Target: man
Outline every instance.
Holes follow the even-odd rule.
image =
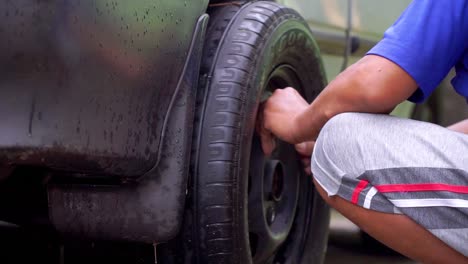
[[[414,102],[423,102],[452,68],[456,68],[457,74],[452,83],[459,94],[468,98],[468,1],[460,0],[419,0],[412,3],[395,23],[385,33],[384,37],[366,56],[343,72],[324,89],[310,106],[293,88],[279,89],[265,102],[263,114],[262,145],[266,155],[274,150],[273,136],[296,145],[297,151],[304,155],[312,155],[311,162],[306,160],[305,165],[311,168],[317,190],[328,203],[372,236],[399,252],[422,263],[468,263],[468,134],[468,121],[464,121],[447,128],[428,123],[392,117],[388,115],[399,103],[408,99]]]

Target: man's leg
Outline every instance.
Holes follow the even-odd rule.
[[[381,115],[347,113],[338,116],[330,120],[323,129],[316,143],[312,159],[312,170],[317,188],[326,201],[332,206],[378,240],[406,256],[425,263],[467,263],[468,225],[468,136],[449,131],[439,126]]]
[[[353,204],[338,196],[329,197],[322,187],[314,181],[316,188],[327,203],[370,235],[384,244],[398,252],[410,258],[423,263],[468,263],[468,258],[464,256],[447,245],[422,227],[406,216],[402,215],[383,213],[366,209]]]

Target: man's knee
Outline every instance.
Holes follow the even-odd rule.
[[[366,130],[366,121],[369,117],[364,114],[354,113],[344,113],[331,118],[322,129],[316,142],[313,154],[311,167],[313,175],[324,187],[330,194],[336,193],[339,187],[341,181],[341,177],[346,174],[353,174],[357,171],[363,171],[363,163],[361,159],[363,154],[362,150],[366,148],[365,142],[363,142],[361,133]]]
[[[352,130],[362,129],[364,124],[368,123],[368,120],[375,115],[363,113],[349,113],[342,113],[335,116],[330,119],[324,126],[321,131],[321,135],[324,131],[327,133],[340,133],[340,134],[352,132]]]
[[[335,208],[336,201],[336,197],[338,196],[329,196],[326,190],[315,180],[314,179],[314,184],[317,191],[322,198],[330,207]]]
[[[328,121],[322,129],[316,142],[316,151],[326,153],[320,153],[326,156],[340,154],[356,147],[357,142],[356,141],[359,135],[365,128],[363,125],[364,114],[356,113],[344,113],[337,115]]]

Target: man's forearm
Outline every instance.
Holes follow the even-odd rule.
[[[359,62],[351,66],[327,86],[324,90],[308,108],[297,117],[297,140],[302,142],[316,139],[321,129],[329,119],[338,114],[348,112],[388,113],[397,105],[408,98],[416,89],[417,85],[413,79],[397,65],[390,61],[384,58],[376,56],[366,56]]]

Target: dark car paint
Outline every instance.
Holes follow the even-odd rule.
[[[163,126],[168,118],[169,107],[186,61],[195,26],[199,17],[205,12],[209,0],[176,1],[126,0],[107,1],[101,0],[62,1],[4,0],[0,2],[0,105],[0,163],[38,165],[58,170],[92,174],[116,175],[128,178],[141,176],[157,164],[161,147]]]
[[[199,19],[190,51],[190,56],[184,69],[184,73],[177,90],[176,99],[169,115],[170,119],[165,127],[165,139],[161,146],[163,154],[159,165],[146,174],[138,183],[129,184],[118,186],[74,185],[51,184],[49,188],[49,206],[51,220],[55,227],[62,233],[75,236],[99,239],[136,241],[149,243],[166,241],[176,235],[180,226],[184,209],[187,179],[190,161],[191,143],[194,119],[195,105],[199,68],[206,26],[208,21],[208,15],[203,15]]]
[[[61,1],[3,0],[0,4],[0,76],[0,165],[15,166],[22,165],[46,167],[65,176],[51,182],[48,187],[49,213],[53,226],[62,233],[88,238],[151,242],[167,240],[176,235],[182,220],[190,154],[196,93],[203,40],[208,17],[205,13],[209,0],[178,1],[120,0],[110,2],[101,0]],[[90,176],[118,179],[113,185],[90,181]],[[68,182],[72,175],[78,178]]]

